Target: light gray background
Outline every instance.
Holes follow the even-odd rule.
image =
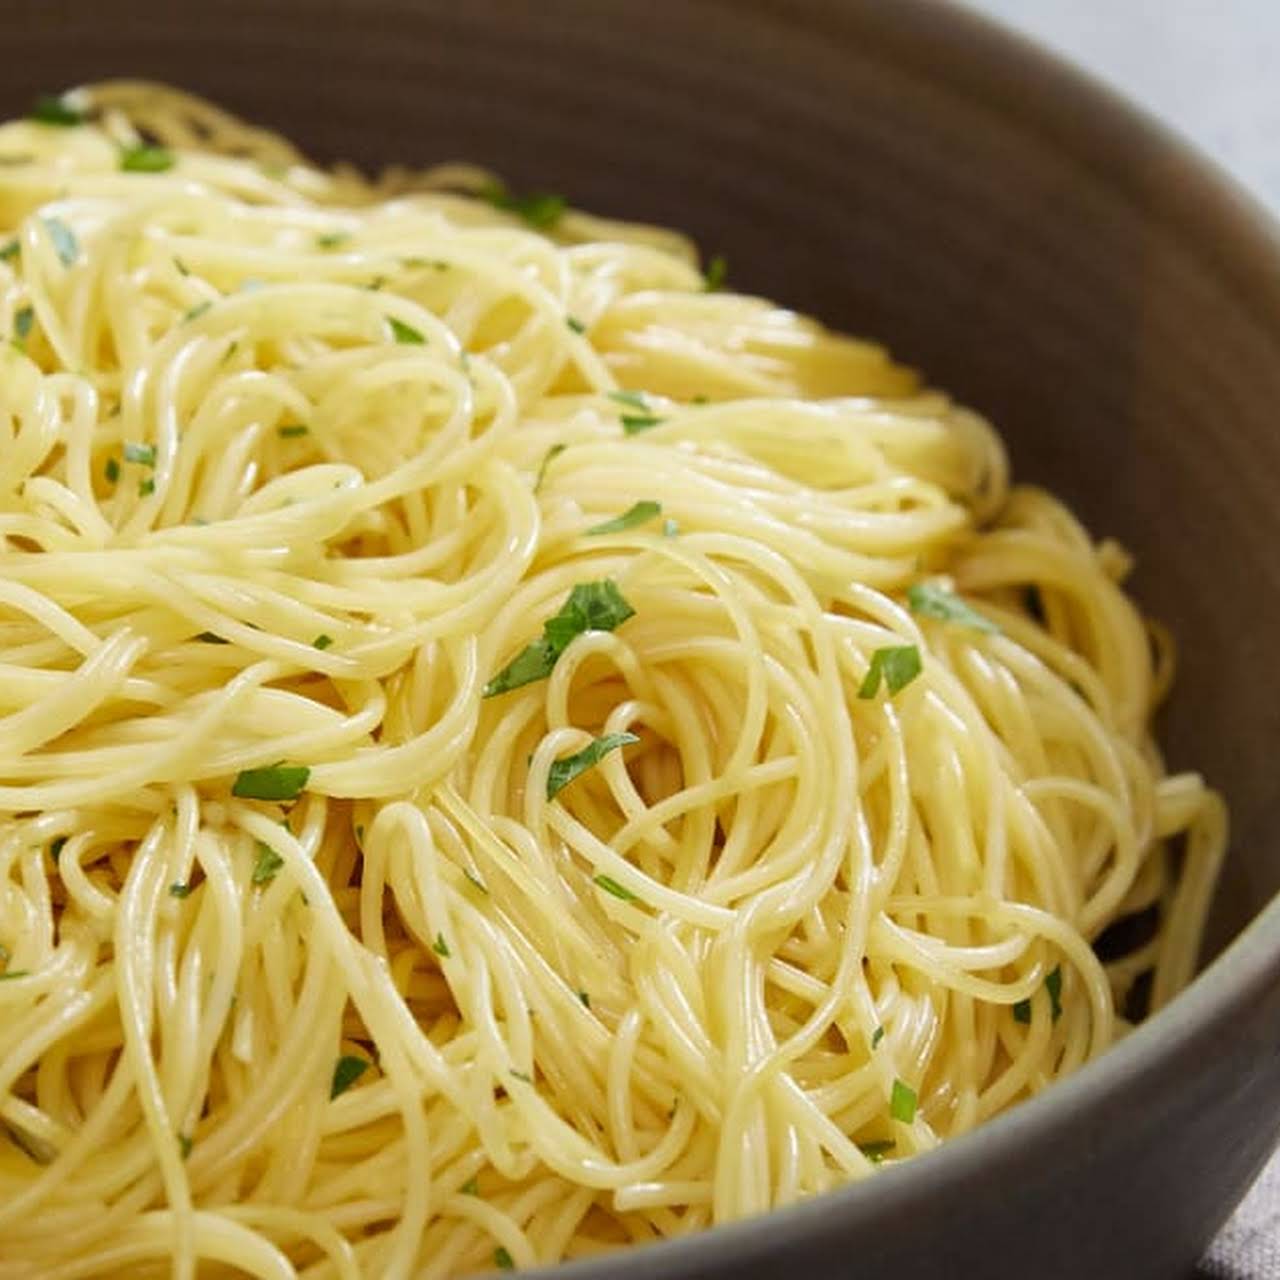
[[[966,0],[970,7],[997,18],[1071,59],[1137,102],[1209,154],[1280,216],[1280,0]],[[1199,1275],[1206,1280],[1280,1280],[1280,1159],[1278,1155],[1215,1246]]]

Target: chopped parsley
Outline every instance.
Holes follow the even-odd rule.
[[[24,978],[30,975],[30,971],[25,969],[15,970],[6,969],[0,973],[0,981],[10,980]]]
[[[909,1124],[914,1121],[918,1101],[916,1092],[900,1079],[895,1078],[892,1088],[890,1103],[890,1113],[893,1118],[903,1123]]]
[[[662,509],[661,503],[653,500],[641,500],[632,505],[625,513],[611,520],[603,522],[584,531],[587,536],[602,535],[625,531],[651,520],[661,513]]]
[[[207,300],[193,306],[184,313],[183,322],[190,322],[199,318],[208,312],[212,306],[212,302]]]
[[[628,435],[634,435],[659,425],[665,420],[660,417],[650,414],[622,414],[621,421],[624,431]]]
[[[200,642],[212,644],[229,644],[230,642],[224,638],[219,636],[209,630],[198,634],[195,638]]]
[[[580,990],[576,993],[577,997],[585,1009],[590,1009],[591,1005],[590,997],[588,992],[584,990]]]
[[[494,1252],[494,1262],[499,1269],[506,1270],[514,1270],[515,1264],[509,1251],[504,1246],[498,1246]]]
[[[155,446],[125,442],[123,449],[123,457],[126,462],[134,463],[148,467],[154,467],[156,460]]]
[[[544,623],[542,637],[530,644],[484,686],[483,697],[491,697],[547,677],[558,659],[574,638],[589,630],[613,630],[634,615],[634,610],[623,597],[612,579],[576,584],[562,608]]]
[[[443,934],[438,932],[435,940],[432,945],[432,949],[435,953],[443,958],[449,958],[451,955],[451,951],[444,938]]]
[[[191,273],[189,267],[178,257],[174,256],[172,260],[177,271],[184,277],[189,277]]]
[[[630,902],[641,901],[636,895],[611,877],[603,873],[594,876],[594,882],[600,889],[623,901]]]
[[[257,856],[252,875],[252,882],[256,885],[266,884],[273,880],[281,868],[285,865],[284,860],[276,851],[262,841],[256,841]]]
[[[367,1059],[352,1055],[343,1055],[337,1060],[332,1077],[330,1099],[335,1099],[345,1092],[363,1075],[370,1065]]]
[[[12,239],[0,246],[0,260],[16,260],[20,255],[20,246],[17,239]]]
[[[521,196],[510,192],[501,182],[489,183],[478,192],[479,197],[498,209],[515,214],[536,230],[547,230],[559,220],[567,208],[565,196],[535,191]]]
[[[140,482],[139,487],[139,495],[143,497],[149,497],[155,492],[155,479],[148,477]]]
[[[65,96],[45,94],[37,98],[29,113],[29,119],[47,125],[67,127],[81,125],[86,119],[86,112],[70,103]]]
[[[883,1039],[885,1034],[885,1029],[882,1025],[878,1025],[873,1033],[870,1045],[873,1052],[878,1046]]]
[[[554,459],[564,452],[567,446],[561,442],[549,448],[540,463],[533,488],[533,492],[537,493],[543,484],[548,467]]]
[[[510,1070],[510,1075],[514,1078],[524,1083],[529,1084],[533,1083],[531,1076],[524,1072],[514,1068]]]
[[[551,799],[567,785],[587,770],[595,766],[607,754],[624,746],[640,742],[635,734],[625,732],[606,734],[594,740],[579,752],[553,762],[548,773],[546,788],[547,799]]]
[[[331,636],[322,633],[313,640],[312,645],[315,649],[323,651],[331,647],[334,642]]]
[[[343,245],[351,239],[351,233],[344,231],[335,231],[318,235],[316,239],[317,247],[323,249],[332,249]]]
[[[166,171],[174,167],[176,159],[173,153],[165,147],[144,144],[125,148],[120,154],[120,169],[125,172],[146,173],[157,173]]]
[[[858,691],[858,697],[862,699],[873,699],[879,690],[882,679],[887,686],[890,697],[898,693],[921,674],[922,662],[918,648],[914,645],[879,648],[875,651],[865,678]]]
[[[120,471],[120,465],[116,458],[112,457],[107,460],[105,465],[104,472],[106,478],[109,483],[114,484],[118,482]]]
[[[396,343],[410,345],[422,345],[426,343],[426,339],[423,334],[413,327],[395,317],[388,316],[387,320]]]
[[[79,254],[79,243],[73,231],[59,217],[44,218],[44,224],[58,256],[64,266],[72,266]]]
[[[1062,984],[1062,972],[1059,964],[1045,977],[1044,988],[1050,998],[1052,1020],[1056,1022],[1062,1014],[1061,996]],[[1032,1019],[1031,999],[1027,998],[1016,1002],[1012,1007],[1014,1020],[1020,1024],[1029,1025]]]
[[[232,788],[232,795],[241,798],[278,801],[295,799],[304,789],[311,773],[308,766],[293,766],[282,764],[242,770],[237,776]]]
[[[460,1193],[473,1196],[480,1196],[479,1184],[477,1175],[474,1175],[463,1183],[459,1189]]]
[[[676,520],[668,518],[664,520],[662,528],[662,535],[667,538],[675,538],[679,533],[679,526]]]
[[[953,593],[935,583],[925,582],[912,585],[907,594],[909,608],[918,615],[956,623],[987,633],[999,633],[998,626]]]
[[[569,329],[576,334],[581,335],[586,334],[586,327],[582,321],[571,315],[566,317],[566,324]]]
[[[14,329],[15,339],[19,344],[24,343],[31,332],[34,324],[34,310],[32,306],[28,305],[18,309],[14,316]]]
[[[649,406],[643,392],[628,390],[615,390],[607,393],[608,397],[616,402],[628,407],[642,411],[647,411]]]
[[[711,258],[704,273],[704,290],[708,292],[715,292],[723,287],[727,274],[727,261],[723,255],[717,254]]]
[[[169,885],[168,892],[170,896],[179,899],[185,899],[191,894],[192,890],[190,883],[184,882],[175,882]]]
[[[296,438],[308,435],[309,429],[305,424],[284,424],[277,427],[277,434],[282,438]]]
[[[185,1160],[189,1158],[193,1148],[193,1140],[190,1136],[183,1134],[177,1135],[182,1159]]]

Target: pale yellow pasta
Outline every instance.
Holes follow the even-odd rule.
[[[588,1255],[691,1232],[870,1176],[1029,1098],[1115,1042],[1146,987],[1158,1007],[1190,979],[1226,833],[1222,802],[1193,774],[1166,775],[1148,727],[1172,664],[1118,584],[1128,562],[1043,491],[1011,487],[992,428],[869,346],[759,299],[706,288],[695,252],[680,236],[494,195],[488,175],[465,166],[378,178],[311,167],[286,142],[173,90],[117,82],[65,99],[67,122],[0,125],[0,1122],[0,1277],[441,1277]],[[521,660],[543,668],[525,684],[500,675],[559,616],[572,633]],[[1129,916],[1156,925],[1100,957],[1093,944]],[[564,615],[590,597],[603,613]]]

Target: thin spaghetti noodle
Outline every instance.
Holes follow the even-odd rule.
[[[757,299],[709,289],[684,239],[512,196],[470,167],[363,177],[311,167],[284,141],[171,89],[117,82],[79,91],[0,134],[0,1120],[0,1277],[437,1277],[579,1257],[696,1230],[812,1195],[934,1146],[1047,1087],[1116,1041],[1145,988],[1157,1008],[1189,980],[1226,830],[1223,804],[1194,774],[1166,774],[1148,727],[1172,666],[1119,585],[1127,562],[1044,491],[1011,487],[993,430],[872,347]],[[1113,946],[1122,919],[1143,942]]]

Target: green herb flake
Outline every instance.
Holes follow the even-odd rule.
[[[295,800],[305,787],[310,775],[310,769],[306,766],[293,766],[282,764],[244,770],[238,774],[232,788],[232,795],[237,797],[273,801]]]
[[[394,317],[388,315],[387,320],[396,343],[410,345],[422,345],[426,343],[426,339],[423,334],[413,327]]]
[[[615,390],[607,393],[609,398],[622,405],[644,412],[648,412],[649,406],[643,392],[630,390]]]
[[[369,1061],[362,1057],[351,1055],[343,1055],[337,1060],[332,1077],[330,1099],[335,1099],[348,1090],[366,1071],[370,1065]]]
[[[451,958],[451,951],[442,933],[438,932],[436,937],[432,945],[432,949],[435,953],[443,958]]]
[[[174,256],[172,260],[177,271],[184,277],[189,277],[191,274],[189,267],[178,257]]]
[[[591,1007],[591,1003],[589,993],[584,990],[579,990],[576,994],[583,1007],[589,1010]]]
[[[352,238],[350,232],[344,231],[335,231],[318,235],[316,239],[316,247],[326,250],[342,246]]]
[[[481,1195],[479,1188],[478,1176],[474,1175],[463,1183],[459,1189],[460,1193],[463,1194],[477,1197]]]
[[[881,1024],[875,1028],[870,1044],[872,1051],[876,1050],[883,1039],[885,1035],[885,1029]]]
[[[73,231],[59,217],[44,218],[44,225],[59,258],[63,265],[68,267],[75,262],[79,254],[79,243]]]
[[[312,645],[315,649],[323,651],[331,647],[334,642],[332,637],[326,634],[320,634],[313,640]]]
[[[572,332],[578,335],[584,335],[586,332],[586,327],[582,321],[571,315],[566,317],[566,325]]]
[[[663,537],[670,538],[676,537],[680,531],[677,520],[668,518],[663,521],[662,532]]]
[[[20,308],[15,312],[13,326],[15,337],[19,343],[24,343],[32,331],[35,317],[33,307],[28,305]]]
[[[1030,1024],[1031,1020],[1031,1000],[1028,998],[1016,1002],[1012,1007],[1012,1011],[1015,1022],[1026,1025]]]
[[[183,322],[191,322],[199,318],[208,312],[212,306],[212,302],[207,300],[193,306],[184,313]]]
[[[279,871],[285,864],[283,858],[267,844],[259,840],[256,844],[257,857],[252,874],[252,883],[256,885],[263,885],[273,880]]]
[[[176,882],[169,885],[168,892],[170,896],[179,899],[185,899],[192,893],[192,887],[189,883],[181,882]]]
[[[625,531],[647,522],[660,514],[662,510],[661,503],[651,500],[642,500],[636,502],[622,515],[594,526],[584,531],[587,536],[605,535]]]
[[[606,874],[599,874],[594,877],[594,883],[601,889],[622,901],[631,902],[641,901],[634,893]]]
[[[622,414],[621,421],[625,434],[634,435],[663,424],[664,418],[649,414]]]
[[[559,442],[548,449],[539,466],[532,492],[537,493],[543,484],[548,467],[553,460],[566,450],[567,446]]]
[[[65,836],[56,837],[51,843],[50,848],[50,855],[53,862],[57,864],[69,837]]]
[[[175,166],[176,159],[173,153],[165,147],[142,144],[123,149],[120,156],[120,169],[125,172],[142,173],[158,173],[167,171]]]
[[[109,483],[114,484],[118,482],[120,473],[120,464],[116,458],[112,457],[107,460],[105,465],[104,472],[106,478]]]
[[[494,1260],[495,1264],[499,1269],[506,1270],[513,1270],[515,1266],[514,1261],[509,1251],[504,1246],[498,1246],[494,1251]]]
[[[489,183],[478,192],[479,197],[497,209],[515,214],[532,227],[539,230],[549,229],[561,218],[567,207],[567,200],[561,195],[539,192],[518,195],[511,192],[501,183]]]
[[[198,634],[195,638],[199,642],[224,645],[231,643],[228,640],[209,631],[205,631]]]
[[[547,677],[570,642],[579,635],[590,630],[613,631],[635,613],[611,579],[576,584],[561,609],[544,623],[542,637],[529,645],[483,687],[482,696],[491,697]]]
[[[1062,1007],[1060,999],[1062,988],[1062,974],[1060,965],[1055,967],[1045,978],[1045,988],[1050,997],[1051,1005],[1052,1020],[1056,1022],[1062,1014]]]
[[[18,259],[20,255],[20,246],[17,239],[12,239],[0,246],[0,260],[11,261]]]
[[[531,1076],[525,1072],[512,1068],[509,1074],[517,1080],[527,1084],[533,1084]]]
[[[65,127],[78,126],[86,121],[86,113],[69,102],[65,96],[45,94],[37,98],[29,113],[29,119],[42,124]]]
[[[917,615],[960,624],[986,633],[997,634],[1000,628],[953,593],[933,582],[912,584],[907,593],[909,608]]]
[[[177,1135],[182,1159],[185,1161],[189,1158],[193,1148],[193,1140],[190,1136],[183,1134]]]
[[[552,762],[547,778],[546,791],[548,800],[552,799],[567,785],[583,773],[598,764],[605,755],[624,746],[637,743],[641,740],[634,734],[624,732],[606,734],[594,740],[580,751],[570,756]]]
[[[142,497],[150,497],[155,491],[155,480],[149,477],[141,481],[139,485],[139,495]]]
[[[882,1163],[886,1156],[896,1148],[896,1142],[892,1140],[879,1140],[858,1144],[859,1150],[871,1163],[876,1164]]]
[[[155,446],[125,442],[123,449],[123,457],[126,462],[134,463],[148,467],[154,467],[156,462],[156,453]]]
[[[865,678],[858,691],[858,698],[870,699],[876,696],[883,678],[890,696],[895,695],[913,681],[922,672],[922,662],[918,648],[914,645],[879,648],[875,651]]]
[[[277,434],[282,438],[290,439],[304,436],[309,433],[309,428],[303,424],[284,424],[277,427]]]
[[[709,292],[719,291],[723,286],[727,275],[727,261],[723,255],[717,254],[711,258],[704,273],[704,291]]]
[[[0,981],[12,980],[23,978],[30,976],[30,971],[25,969],[15,970],[7,969],[0,973]]]
[[[895,1078],[892,1088],[890,1103],[890,1113],[893,1118],[903,1123],[909,1124],[914,1121],[918,1101],[916,1092],[900,1079]]]

